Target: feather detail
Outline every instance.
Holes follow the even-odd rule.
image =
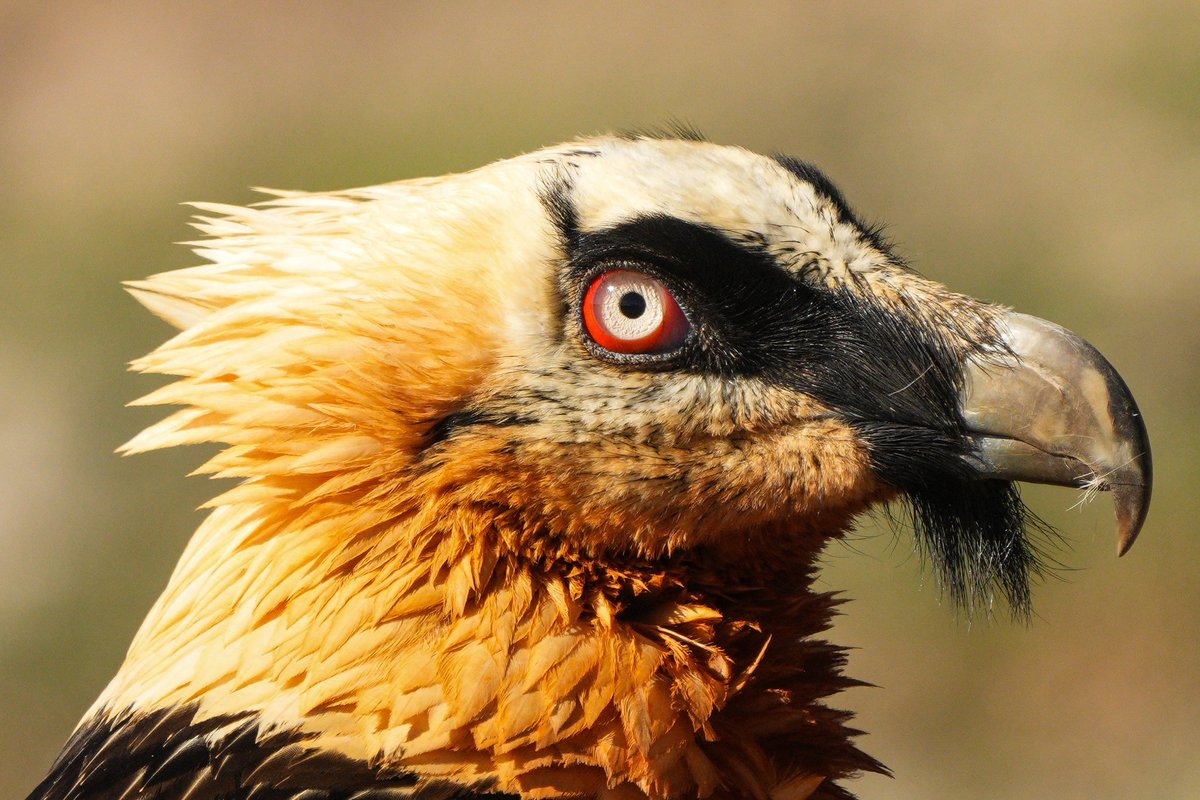
[[[238,481],[206,505],[210,510],[93,714],[101,726],[187,709],[184,729],[204,732],[158,765],[150,782],[196,798],[211,790],[200,758],[223,758],[230,738],[277,745],[235,765],[269,789],[329,757],[367,771],[397,797],[474,798],[493,791],[540,799],[576,794],[614,800],[691,797],[797,800],[845,797],[836,780],[879,765],[853,747],[845,715],[827,708],[823,699],[847,686],[840,651],[820,640],[836,599],[812,590],[813,566],[825,542],[840,535],[858,511],[890,494],[872,475],[870,453],[854,428],[819,399],[747,374],[733,381],[727,371],[626,369],[589,356],[572,313],[571,213],[587,215],[587,233],[606,230],[680,200],[674,179],[661,203],[647,188],[662,170],[615,139],[570,145],[462,175],[325,194],[281,192],[250,208],[198,203],[196,254],[209,263],[128,283],[129,292],[179,332],[132,368],[173,379],[133,404],[182,406],[122,446],[122,454],[208,441],[222,446],[195,472]],[[677,211],[697,229],[766,237],[807,207],[823,222],[808,237],[838,251],[828,269],[865,275],[888,263],[838,220],[835,206],[752,153],[664,142],[646,144],[671,164],[704,152],[703,184],[750,189],[772,182],[781,192],[742,212],[703,193]],[[601,150],[630,169],[602,185],[584,178]],[[709,181],[720,151],[728,162],[724,183]],[[553,192],[571,186],[573,197],[555,212]]]

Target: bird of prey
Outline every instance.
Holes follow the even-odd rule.
[[[89,709],[33,798],[308,800],[587,798],[607,800],[826,800],[851,797],[844,779],[884,767],[853,745],[855,732],[828,698],[856,682],[843,674],[844,652],[823,638],[838,598],[812,587],[820,556],[866,509],[894,501],[910,511],[917,542],[952,600],[981,612],[996,600],[1024,613],[1039,552],[1014,480],[1113,491],[1121,553],[1135,540],[1150,501],[1151,467],[1146,431],[1128,388],[1096,349],[1060,326],[950,291],[908,268],[877,229],[863,223],[828,178],[811,164],[679,136],[628,135],[579,140],[460,174],[329,193],[281,193],[254,207],[199,204],[202,265],[130,283],[132,294],[180,332],[134,366],[175,379],[138,402],[183,406],[124,446],[126,453],[204,441],[224,445],[199,471],[239,481],[215,499],[112,682]]]

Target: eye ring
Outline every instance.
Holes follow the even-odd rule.
[[[583,298],[582,313],[585,331],[600,348],[619,355],[660,355],[676,350],[686,342],[691,328],[690,321],[672,292],[662,281],[644,272],[628,269],[613,269],[598,274],[592,280]]]

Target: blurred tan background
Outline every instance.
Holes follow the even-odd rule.
[[[194,449],[120,460],[111,450],[162,412],[121,407],[156,383],[124,372],[124,362],[152,348],[169,331],[120,290],[119,281],[189,264],[186,200],[251,201],[250,185],[326,190],[459,170],[587,132],[687,121],[720,142],[789,153],[820,163],[869,219],[882,219],[918,269],[956,288],[1060,322],[1087,337],[1115,362],[1140,400],[1154,440],[1158,483],[1143,540],[1118,563],[1108,497],[1079,510],[1070,490],[1028,490],[1029,502],[1068,537],[1067,569],[1038,589],[1038,618],[1030,625],[956,618],[913,554],[910,538],[868,521],[858,542],[830,550],[823,583],[853,596],[832,636],[854,647],[850,673],[883,688],[854,690],[840,698],[870,733],[861,743],[897,773],[857,782],[863,798],[1200,798],[1200,541],[1196,529],[1200,412],[1200,5],[1194,2],[844,3],[408,3],[0,3],[0,797],[23,796],[42,775],[81,714],[108,680],[200,516],[191,510],[216,490],[208,481],[182,477],[205,457]]]

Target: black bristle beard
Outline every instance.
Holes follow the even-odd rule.
[[[966,456],[966,446],[953,434],[926,429],[885,424],[858,426],[871,446],[876,469],[882,478],[901,492],[901,499],[888,510],[891,521],[910,524],[920,550],[937,575],[941,587],[955,605],[971,616],[981,612],[991,615],[998,595],[1004,599],[1014,617],[1027,621],[1032,613],[1031,580],[1042,575],[1045,562],[1038,543],[1053,536],[1053,531],[1024,505],[1015,482],[978,478]]]
[[[973,616],[980,611],[991,614],[997,593],[1004,597],[1014,617],[1027,620],[1032,613],[1031,578],[1041,573],[1042,565],[1038,552],[1026,531],[1040,524],[1028,511],[1014,482],[994,480],[970,480],[949,482],[905,495],[905,505],[919,546],[935,571],[944,590],[955,605]]]

